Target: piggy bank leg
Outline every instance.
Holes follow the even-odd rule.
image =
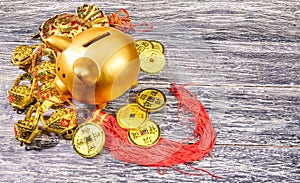
[[[132,84],[131,88],[133,88],[137,87],[138,83],[138,80],[137,80]]]
[[[106,107],[106,103],[102,104],[95,105],[97,106],[95,107],[99,110],[101,110],[105,108]]]

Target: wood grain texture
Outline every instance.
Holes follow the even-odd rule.
[[[145,0],[133,1],[65,1],[1,0],[0,5],[0,78],[1,82],[0,99],[1,116],[0,121],[0,182],[170,182],[300,182],[300,81],[299,77],[300,65],[300,3],[296,1],[261,1],[193,0],[186,2],[182,0],[150,1]],[[134,23],[146,21],[153,23],[154,29],[148,33],[130,32],[135,39],[152,39],[160,41],[165,45],[167,62],[164,70],[158,74],[152,75],[141,72],[139,77],[140,85],[136,88],[132,89],[116,100],[108,104],[106,111],[114,114],[119,107],[134,100],[135,95],[141,88],[154,87],[166,92],[168,104],[161,112],[151,114],[151,118],[158,122],[162,130],[162,136],[172,139],[183,139],[190,130],[182,126],[175,117],[177,104],[175,97],[169,94],[167,89],[171,82],[183,83],[192,82],[197,83],[188,87],[204,104],[213,122],[217,136],[217,144],[212,153],[213,159],[208,157],[201,161],[193,163],[197,167],[201,167],[224,178],[216,179],[207,175],[199,177],[185,175],[169,169],[165,175],[159,175],[154,168],[128,165],[118,161],[104,151],[94,159],[83,159],[74,152],[70,141],[61,140],[57,146],[40,151],[26,151],[13,136],[13,124],[25,116],[16,114],[7,103],[6,92],[11,86],[14,79],[22,72],[12,65],[9,60],[15,47],[21,44],[31,45],[40,42],[29,37],[37,31],[37,27],[50,17],[63,12],[74,12],[76,8],[86,3],[95,4],[108,13],[115,12],[120,8],[127,8]],[[77,103],[79,109],[88,107]],[[189,171],[185,166],[178,166],[178,168]]]

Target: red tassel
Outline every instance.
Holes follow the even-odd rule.
[[[183,87],[186,85],[178,86],[174,83],[170,89],[170,90],[177,98],[179,100],[178,113],[181,113],[181,116],[187,118],[195,124],[194,131],[191,136],[193,140],[197,139],[197,141],[193,143],[185,143],[167,139],[165,138],[160,138],[158,142],[153,146],[146,148],[141,148],[131,144],[128,139],[128,131],[120,127],[116,119],[111,115],[105,115],[104,122],[100,125],[104,128],[106,135],[105,149],[113,155],[117,159],[125,162],[152,167],[159,167],[158,172],[163,175],[166,171],[166,168],[171,168],[185,174],[196,175],[201,175],[201,174],[185,172],[173,167],[175,165],[184,164],[192,169],[207,173],[212,176],[219,178],[221,178],[202,169],[193,167],[186,163],[200,160],[209,155],[216,141],[216,137],[214,129],[210,119],[201,102],[197,100],[196,96]],[[100,119],[104,112],[100,112],[97,117],[96,121]],[[164,168],[162,173],[159,168]],[[183,123],[181,119],[178,120]]]

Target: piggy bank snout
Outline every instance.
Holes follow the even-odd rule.
[[[88,85],[92,85],[96,83],[101,74],[95,61],[90,58],[86,57],[81,57],[75,61],[73,65],[73,69],[74,73],[80,80]]]

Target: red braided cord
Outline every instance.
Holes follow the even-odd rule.
[[[170,91],[176,96],[179,101],[178,109],[183,115],[189,112],[193,116],[189,119],[195,123],[194,133],[190,136],[198,140],[194,143],[188,144],[164,138],[160,138],[156,145],[146,148],[141,148],[131,144],[128,139],[128,131],[119,126],[115,118],[111,115],[107,115],[104,120],[105,122],[101,124],[106,133],[106,138],[105,147],[115,158],[125,162],[154,167],[169,167],[180,172],[192,175],[200,175],[202,174],[197,174],[185,172],[173,167],[174,165],[183,164],[195,170],[199,170],[219,178],[219,177],[212,174],[204,170],[193,167],[185,163],[201,160],[210,153],[215,143],[216,137],[214,129],[208,115],[200,101],[197,100],[195,95],[191,93],[182,86],[177,86],[174,83]],[[100,112],[98,120],[102,114]],[[162,175],[163,173],[158,170]]]
[[[150,23],[146,22],[141,23],[137,24],[133,24],[131,23],[131,19],[129,18],[129,14],[127,10],[123,8],[120,8],[117,13],[112,13],[108,16],[109,22],[110,25],[124,32],[128,32],[132,29],[141,32],[147,32],[152,30],[153,28],[153,27]],[[138,28],[140,27],[146,27],[144,28]]]

